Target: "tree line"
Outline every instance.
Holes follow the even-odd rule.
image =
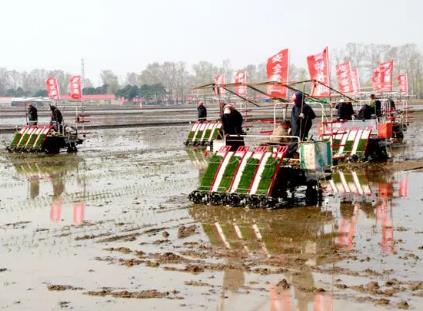
[[[155,98],[165,96],[177,100],[181,99],[190,94],[193,87],[199,85],[212,82],[215,75],[220,74],[225,74],[227,82],[232,82],[236,70],[246,70],[248,81],[266,81],[266,67],[265,60],[259,64],[250,64],[242,68],[233,68],[229,60],[224,60],[219,66],[206,61],[201,61],[190,66],[183,62],[165,62],[161,63],[155,62],[147,65],[145,69],[140,72],[130,72],[121,80],[112,70],[103,70],[100,75],[102,85],[96,86],[88,79],[83,80],[84,94],[111,94],[131,100],[136,97]],[[336,87],[337,83],[335,79],[335,64],[345,61],[351,61],[352,66],[359,68],[361,87],[370,87],[370,76],[380,62],[394,59],[394,80],[399,73],[408,75],[410,93],[423,99],[423,54],[415,44],[406,44],[398,46],[383,44],[372,44],[348,43],[343,49],[329,49],[332,74],[332,85]],[[5,68],[0,68],[0,96],[45,96],[45,81],[50,75],[57,78],[62,91],[66,90],[70,74],[60,70],[49,71],[42,69],[35,69],[28,72],[24,71],[9,70]],[[289,73],[289,80],[299,80],[308,79],[308,72],[305,68],[290,64]]]

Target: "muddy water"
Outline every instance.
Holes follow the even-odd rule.
[[[91,133],[78,154],[51,156],[0,154],[0,310],[54,310],[65,309],[86,310],[168,310],[210,310],[387,310],[407,307],[418,310],[423,308],[423,229],[421,225],[423,200],[422,128],[416,123],[407,136],[409,146],[393,150],[398,159],[385,165],[369,166],[363,169],[348,167],[335,172],[333,181],[326,184],[326,194],[322,206],[305,207],[271,211],[193,205],[186,200],[187,194],[197,186],[200,172],[206,162],[202,152],[187,152],[181,144],[187,131],[187,127],[101,130]],[[6,145],[11,135],[1,135],[0,144]]]

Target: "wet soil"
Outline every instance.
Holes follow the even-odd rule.
[[[345,190],[333,194],[327,186],[322,205],[276,210],[265,210],[193,205],[187,199],[188,193],[197,187],[200,174],[195,165],[202,153],[198,152],[195,159],[182,147],[187,127],[102,130],[90,133],[86,142],[78,154],[51,156],[0,153],[0,241],[1,261],[0,310],[45,310],[67,308],[78,310],[201,309],[238,310],[241,304],[244,310],[368,310],[423,309],[423,247],[421,226],[423,191],[423,136],[422,123],[413,123],[407,134],[407,146],[393,150],[394,159],[384,164],[345,167],[342,171],[346,179],[337,186]],[[0,135],[2,145],[10,139],[10,135]],[[355,171],[360,187],[350,178]]]

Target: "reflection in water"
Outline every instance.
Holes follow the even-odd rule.
[[[331,212],[325,211],[318,208],[302,208],[287,210],[252,210],[237,208],[214,207],[195,205],[190,209],[190,213],[194,219],[200,222],[212,245],[219,248],[224,248],[239,252],[240,256],[236,259],[231,258],[230,262],[231,266],[238,266],[240,269],[229,269],[224,272],[223,285],[224,291],[221,296],[235,296],[239,289],[245,285],[245,273],[242,268],[244,257],[248,257],[275,260],[283,264],[293,264],[296,259],[306,263],[299,273],[290,274],[290,283],[294,286],[286,291],[274,286],[269,288],[270,300],[270,310],[292,310],[286,306],[293,306],[299,310],[308,310],[309,305],[316,306],[314,310],[332,310],[330,309],[320,309],[321,301],[327,301],[325,297],[320,298],[313,294],[303,292],[297,288],[315,288],[315,283],[312,271],[310,266],[328,263],[331,259],[323,255],[332,247],[335,234],[333,230],[335,219]],[[224,304],[231,303],[225,298],[221,304],[220,310],[225,309]]]
[[[370,168],[350,170],[339,170],[333,173],[332,180],[329,181],[328,192],[336,194],[340,197],[341,201],[340,206],[340,218],[338,222],[338,236],[336,240],[336,245],[346,250],[352,250],[355,235],[360,212],[363,212],[369,218],[376,219],[376,224],[380,229],[381,234],[380,247],[381,253],[386,255],[393,254],[395,245],[392,212],[392,198],[397,197],[406,197],[408,194],[408,179],[407,174],[398,179],[394,172],[377,168]]]
[[[41,192],[42,187],[39,186],[46,180],[50,180],[52,192],[52,197],[50,205],[50,220],[54,223],[61,222],[62,218],[62,211],[65,201],[63,196],[66,192],[66,183],[69,181],[71,173],[76,173],[76,178],[83,188],[85,193],[85,180],[80,181],[79,174],[79,169],[84,163],[82,159],[76,155],[58,155],[54,157],[31,157],[25,158],[9,157],[19,175],[25,176],[29,184],[29,199],[34,200],[44,195],[50,195],[50,191]],[[78,225],[84,221],[85,206],[85,202],[81,201],[73,202],[73,224]]]
[[[354,240],[360,223],[367,219],[375,221],[376,229],[379,228],[380,237],[372,235],[372,239],[379,239],[380,250],[383,255],[393,254],[395,245],[392,212],[392,198],[408,196],[408,182],[406,174],[398,177],[395,173],[378,168],[366,168],[368,169],[337,170],[326,186],[327,192],[334,194],[336,199],[327,198],[331,201],[330,208],[303,207],[286,210],[272,210],[229,208],[218,206],[207,206],[195,205],[191,207],[190,213],[194,219],[200,223],[211,244],[216,247],[234,250],[240,254],[239,258],[230,260],[231,265],[240,268],[225,271],[223,280],[224,290],[221,296],[235,296],[241,287],[245,285],[245,273],[243,269],[244,258],[262,258],[276,259],[281,266],[290,266],[294,257],[304,262],[299,273],[287,273],[292,287],[288,289],[282,289],[277,286],[271,286],[269,290],[271,310],[319,310],[324,311],[333,309],[332,297],[330,293],[312,293],[301,290],[305,288],[316,288],[312,267],[324,265],[341,259],[341,257],[326,255],[335,248],[347,251],[353,250],[355,246]],[[224,305],[229,303],[229,299],[222,299],[220,310],[225,309]],[[333,204],[339,201],[339,205]]]

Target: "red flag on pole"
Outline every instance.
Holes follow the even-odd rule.
[[[337,77],[339,90],[344,93],[352,93],[353,91],[352,79],[350,62],[345,62],[336,65],[336,75]]]
[[[49,77],[46,82],[46,86],[48,95],[48,97],[55,100],[59,100],[60,97],[58,83],[56,78],[50,77]]]
[[[238,71],[235,75],[235,83],[247,84],[247,75],[246,71]],[[242,96],[246,96],[247,94],[247,87],[244,85],[239,85],[241,86],[236,86],[235,89],[238,94]]]
[[[220,75],[215,76],[215,80],[216,88],[215,86],[214,91],[215,95],[222,95],[226,93],[225,89],[217,86],[224,85],[225,83],[225,76],[224,74],[220,74]]]
[[[402,74],[397,76],[398,88],[402,95],[408,95],[408,78],[406,74]]]
[[[330,82],[329,67],[328,48],[326,47],[323,52],[313,55],[308,56],[307,59],[308,67],[310,76],[312,80],[316,80],[325,84],[329,86]],[[330,96],[330,90],[326,87],[320,84],[314,83],[312,88],[311,96],[321,97]]]
[[[351,75],[352,87],[352,91],[353,93],[357,93],[360,92],[361,89],[359,75],[358,68],[353,69],[355,70],[351,70]]]
[[[393,85],[392,74],[393,76],[393,60],[387,62],[385,62],[378,65],[378,66],[374,71],[371,78],[372,86],[372,88],[376,91],[392,91]]]
[[[282,82],[286,83],[288,81],[288,77],[289,57],[288,49],[285,49],[272,56],[267,60],[267,67],[266,65],[267,73],[267,78],[271,81]],[[287,88],[282,86],[276,85],[272,85],[268,87],[268,91],[272,96],[276,97],[283,98],[287,97]]]
[[[71,76],[69,80],[70,98],[73,100],[78,100],[78,101],[82,99],[81,82],[81,77],[78,75],[74,76]]]

